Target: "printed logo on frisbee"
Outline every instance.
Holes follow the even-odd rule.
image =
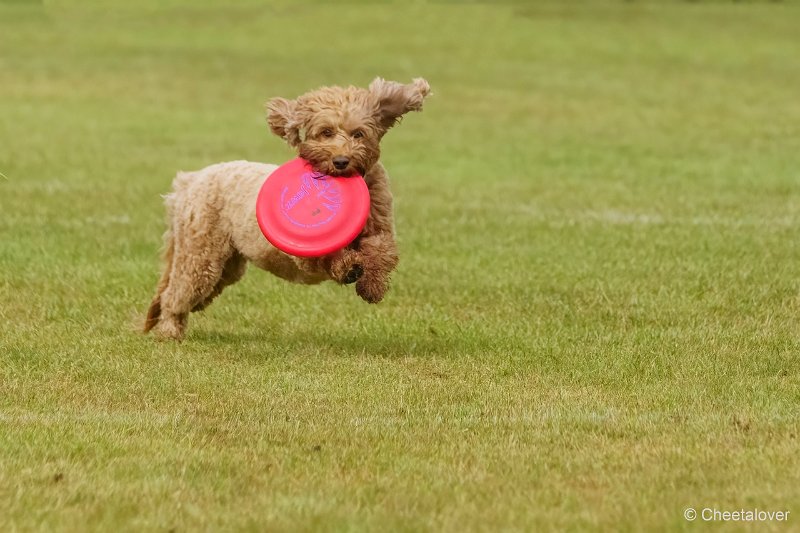
[[[288,221],[297,226],[305,228],[317,227],[328,223],[338,214],[342,205],[342,200],[339,188],[334,180],[318,179],[313,172],[304,172],[300,178],[297,185],[291,188],[288,184],[282,188],[280,199],[280,208],[282,213]]]

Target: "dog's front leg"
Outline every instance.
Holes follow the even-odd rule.
[[[366,178],[369,187],[371,206],[368,221],[357,242],[357,249],[360,253],[363,273],[356,283],[356,292],[361,298],[370,303],[379,303],[387,292],[391,274],[398,264],[399,258],[394,233],[394,226],[392,197],[388,184],[388,178],[381,164],[377,164]]]
[[[365,236],[360,239],[359,247],[362,257],[363,274],[356,283],[356,292],[361,298],[370,303],[377,303],[381,301],[388,289],[391,273],[396,267],[399,260],[394,235],[388,231]]]
[[[341,284],[351,284],[357,281],[362,275],[364,271],[362,254],[358,250],[348,247],[327,256],[323,262],[325,269],[331,277],[334,280]]]
[[[340,284],[351,284],[357,281],[361,276],[363,272],[363,261],[361,253],[357,250],[351,247],[347,247],[325,256],[314,258],[305,258],[295,257],[295,264],[303,271],[313,274],[324,272],[333,280]]]

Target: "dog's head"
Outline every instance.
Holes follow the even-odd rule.
[[[352,87],[325,87],[305,94],[294,100],[275,98],[268,102],[268,121],[271,131],[286,140],[290,146],[297,148],[300,156],[310,162],[317,171],[330,175],[347,176],[357,173],[363,175],[378,161],[380,154],[379,143],[383,136],[407,112],[421,110],[424,98],[431,92],[428,82],[420,77],[408,85],[376,78],[367,89]]]

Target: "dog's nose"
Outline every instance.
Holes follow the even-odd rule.
[[[335,156],[332,160],[334,167],[338,170],[344,170],[348,166],[349,162],[349,158],[342,156]]]

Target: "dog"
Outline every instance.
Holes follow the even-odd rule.
[[[179,172],[173,182],[173,191],[165,197],[169,226],[164,236],[163,271],[143,326],[145,334],[152,330],[162,338],[181,340],[186,333],[189,313],[205,309],[225,288],[241,279],[250,263],[288,281],[305,284],[317,284],[330,279],[342,285],[355,283],[356,293],[366,302],[379,303],[388,289],[389,279],[399,260],[395,238],[392,200],[387,173],[380,160],[380,140],[407,112],[420,110],[431,89],[426,79],[416,78],[408,85],[377,78],[366,88],[331,86],[311,91],[294,99],[274,98],[267,103],[267,122],[272,132],[283,139],[320,173],[344,177],[362,175],[367,185],[370,197],[370,211],[365,227],[352,243],[343,249],[323,257],[305,258],[288,255],[271,245],[260,231],[255,214],[256,197],[265,179],[276,169],[275,165],[244,161],[219,163],[194,172]]]

